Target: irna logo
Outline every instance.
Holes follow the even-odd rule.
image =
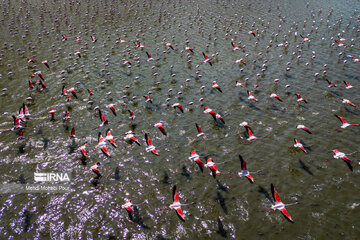
[[[70,180],[69,173],[36,173],[35,171],[34,176],[34,181],[37,182],[69,182]]]

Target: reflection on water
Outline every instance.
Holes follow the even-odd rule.
[[[359,127],[340,129],[341,123],[334,115],[340,115],[350,123],[360,123],[358,108],[341,102],[347,98],[356,105],[360,104],[357,88],[347,90],[343,80],[359,87],[359,63],[347,56],[359,57],[359,1],[353,0],[344,2],[319,0],[315,2],[297,1],[145,1],[86,1],[74,2],[24,1],[2,1],[0,65],[1,113],[0,118],[1,184],[33,184],[33,172],[72,172],[71,191],[64,194],[0,194],[0,235],[5,239],[37,238],[42,239],[180,239],[225,238],[246,239],[271,238],[292,239],[355,239],[358,235],[359,199],[355,193],[360,191],[356,179],[359,172],[357,166],[352,173],[341,159],[325,161],[333,156],[332,150],[336,148],[345,153],[357,152]],[[291,225],[277,212],[260,212],[271,205],[270,182],[275,185],[284,204],[299,201],[300,205],[289,206],[288,210],[295,222]],[[194,148],[204,163],[211,156],[221,174],[214,179],[206,167],[202,173],[196,164],[187,160]],[[23,140],[19,131],[5,131],[13,127],[12,115],[16,115],[24,102],[32,115],[24,125]],[[175,184],[179,192],[180,203],[191,204],[182,207],[186,221],[182,223],[168,206],[173,202],[171,189]],[[106,157],[97,146],[99,131],[104,136],[110,127],[118,148],[105,144],[111,157]],[[248,170],[254,172],[255,184],[237,176],[240,169],[239,153],[246,159]],[[151,141],[158,151],[159,157],[145,151],[145,132],[149,133]],[[131,199],[135,209],[132,221],[122,206],[126,198]],[[205,105],[225,118],[224,124],[203,113]],[[310,148],[307,154],[293,147],[294,137]],[[132,130],[142,146],[124,140],[125,133]],[[98,160],[102,177],[97,179],[89,169]],[[250,125],[256,140],[248,141],[249,132],[240,125],[244,120]],[[101,109],[110,124],[101,127],[97,107]],[[167,136],[152,125],[160,121],[164,124]],[[205,135],[197,138],[196,122],[200,125]],[[300,123],[311,129],[312,135],[296,127]],[[87,158],[81,156],[80,147],[86,142]],[[297,102],[296,93],[308,99],[308,103]],[[175,102],[183,105],[184,113],[172,107]],[[348,157],[357,165],[358,152]],[[248,89],[258,101],[248,100]],[[326,78],[338,86],[329,89]],[[214,80],[221,88],[222,92],[212,87]],[[115,106],[117,117],[110,111],[110,104]],[[128,110],[134,111],[135,120],[131,120]],[[207,54],[212,66],[203,58],[203,52]],[[283,102],[269,96],[275,92]],[[38,71],[42,74],[46,88],[41,83]],[[304,41],[300,35],[311,38],[311,42]],[[63,85],[70,100],[62,94]],[[74,127],[76,138],[69,138]],[[29,89],[29,80],[33,81],[34,89]],[[153,103],[144,101],[147,94]],[[71,119],[63,120],[67,111]],[[77,99],[71,92],[71,87],[76,91]],[[55,112],[51,122],[51,107]],[[337,41],[347,45],[339,47]]]

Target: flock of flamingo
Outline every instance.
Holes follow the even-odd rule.
[[[73,126],[68,137],[73,141],[78,141],[82,145],[77,149],[79,156],[84,162],[89,158],[89,154],[97,155],[102,153],[107,158],[111,158],[113,154],[111,148],[116,151],[121,141],[142,148],[146,146],[141,154],[152,153],[154,158],[161,155],[162,149],[155,146],[151,139],[155,133],[151,133],[150,129],[158,129],[163,136],[164,142],[173,129],[165,122],[160,120],[143,130],[141,134],[135,131],[136,126],[141,124],[146,125],[146,121],[136,122],[136,112],[142,111],[141,107],[147,108],[162,101],[151,90],[143,95],[143,103],[136,107],[111,103],[94,107],[93,114],[99,117],[99,122],[93,129],[93,135],[98,138],[77,137],[81,135]],[[175,57],[179,54],[186,55],[188,65],[192,65],[194,59],[202,57],[201,61],[196,64],[196,77],[201,78],[200,70],[205,71],[209,68],[216,68],[216,65],[223,64],[217,58],[218,53],[210,55],[203,46],[193,46],[189,40],[184,43],[171,42],[165,40],[156,46],[165,50],[156,59],[152,54],[153,46],[146,46],[146,40],[120,38],[116,43],[124,46],[137,57],[130,59],[122,59],[121,67],[130,70],[134,65],[146,68],[152,67],[148,63],[158,64],[164,55]],[[30,72],[27,84],[19,87],[29,89],[30,97],[17,101],[21,102],[19,110],[12,109],[13,128],[2,132],[2,134],[7,134],[14,131],[18,136],[17,141],[27,141],[27,122],[39,116],[44,113],[32,113],[31,108],[31,100],[37,94],[48,94],[46,70],[51,72],[54,62],[29,56],[24,59],[24,64],[33,65],[41,62],[45,69]],[[201,93],[207,88],[217,94],[223,94],[226,99],[233,96],[227,96],[223,86],[231,86],[247,94],[248,104],[255,104],[261,101],[279,101],[275,104],[281,104],[285,101],[289,104],[310,105],[314,96],[309,96],[304,92],[298,92],[293,96],[287,97],[271,91],[266,97],[256,91],[262,86],[256,83],[252,87],[247,78],[244,82],[219,81],[214,79],[199,89]],[[222,115],[218,109],[212,109],[210,105],[203,104],[204,99],[200,98],[198,104],[194,103],[174,102],[172,98],[168,98],[165,102],[167,107],[162,111],[173,111],[176,116],[188,113],[190,107],[200,115],[209,113],[216,125],[222,128],[226,126],[226,115]],[[100,88],[95,90],[88,88],[86,93],[79,94],[78,85],[69,87],[64,84],[58,90],[59,98],[67,104],[80,104],[92,106],[94,102],[91,97],[105,95]],[[328,79],[326,70],[322,73],[315,73],[314,77],[321,80],[317,87],[325,89],[338,88],[348,92],[349,98],[342,99],[342,103],[358,112],[358,106],[351,98],[356,92],[357,87],[355,83],[347,79],[332,81]],[[301,58],[301,52],[312,51],[312,59],[317,56],[311,46],[313,39],[320,36],[312,36],[305,32],[301,34],[292,29],[288,41],[271,45],[274,47],[295,50],[302,46],[303,50],[298,52],[297,59]],[[202,173],[206,167],[214,179],[222,176],[218,167],[221,163],[216,163],[211,157],[207,156],[204,161],[202,156],[192,149],[189,156],[178,156],[196,164],[198,171]],[[344,32],[331,38],[328,42],[332,47],[340,49],[343,62],[349,64],[358,64],[360,59],[344,52],[352,47],[357,40],[343,38]],[[235,65],[241,67],[241,71],[250,65],[255,64],[256,60],[250,61],[246,55],[246,46],[232,39],[227,44],[235,54],[245,57],[232,59]],[[283,203],[272,183],[270,187],[273,199],[271,206],[263,211],[274,210],[279,210],[289,222],[293,223],[294,221],[287,210],[288,206],[300,203],[296,202],[288,204]],[[185,221],[186,218],[182,210],[182,206],[195,204],[195,202],[184,204],[180,202],[177,185],[172,186],[172,202],[168,208],[174,209],[180,220]],[[112,129],[117,127],[117,119],[120,109],[128,114],[127,122],[130,126],[131,130],[125,130],[123,136],[112,136]],[[250,143],[267,137],[256,136],[251,124],[245,119],[237,124],[247,132],[241,138],[241,143]],[[50,106],[46,111],[48,115],[47,121],[52,122],[61,120],[65,122],[71,122],[71,111],[66,111],[60,114],[57,108]],[[254,25],[243,25],[249,29],[239,33],[247,35],[249,43],[257,45],[262,39],[263,30],[255,29]],[[238,176],[248,179],[250,184],[255,182],[254,174],[261,171],[250,172],[247,168],[247,163],[241,154],[238,155],[240,162]],[[202,141],[206,135],[211,133],[203,132],[202,127],[206,123],[196,120],[193,124],[194,134],[188,137],[190,144],[195,141]],[[95,185],[101,184],[100,180],[103,176],[102,167],[106,165],[99,160],[91,163],[90,173],[94,174],[92,181]],[[343,160],[351,172],[357,164],[348,157],[354,153],[345,153],[338,149],[330,149],[334,154],[332,158]],[[332,116],[339,119],[339,126],[334,126],[341,130],[344,135],[360,124],[350,123],[337,113]],[[60,44],[65,44],[70,41],[85,42],[86,36],[67,36],[63,33],[56,41]],[[130,219],[133,219],[134,207],[141,204],[133,204],[130,199],[125,198],[125,203],[120,206],[128,212]],[[294,137],[294,143],[291,147],[308,154],[311,147],[305,145],[302,141]],[[74,62],[81,63],[86,55],[79,49],[74,49],[70,56]],[[293,127],[309,134],[315,134],[310,127],[300,124]],[[92,34],[89,39],[95,48],[102,36]],[[265,72],[270,64],[265,60],[262,66],[261,73]],[[287,63],[286,73],[291,71],[291,63]],[[112,122],[108,120],[110,114],[114,116]],[[126,85],[125,89],[135,88],[131,85]],[[294,37],[294,45],[288,42]],[[285,90],[294,86],[286,85]],[[274,80],[275,84],[279,82],[279,78]],[[168,89],[169,95],[174,89]],[[178,91],[178,95],[186,94]],[[185,82],[191,82],[188,78]],[[10,139],[14,135],[9,135]]]

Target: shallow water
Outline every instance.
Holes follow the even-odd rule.
[[[331,150],[336,148],[345,153],[358,151],[360,128],[354,127],[339,130],[341,123],[333,114],[341,115],[350,123],[360,123],[359,109],[341,103],[344,97],[359,105],[359,89],[345,89],[343,79],[359,87],[360,64],[345,56],[359,57],[359,1],[272,1],[268,2],[258,1],[107,1],[55,2],[33,1],[1,1],[0,68],[1,79],[0,144],[0,182],[4,185],[23,182],[32,185],[34,172],[72,172],[71,191],[66,193],[0,194],[0,239],[81,239],[223,239],[355,239],[359,237],[360,187],[358,183],[359,168],[350,171],[342,160],[325,161],[333,156]],[[284,203],[301,202],[287,208],[295,223],[291,224],[278,212],[261,212],[270,206],[270,183],[274,185]],[[32,115],[24,131],[25,140],[18,141],[18,132],[6,132],[13,124],[11,115],[16,114],[24,101]],[[213,179],[206,168],[202,174],[194,163],[186,160],[194,148],[204,162],[209,156],[217,163],[221,175]],[[109,128],[117,139],[118,149],[107,144],[111,157],[107,158],[96,148],[98,131],[104,133]],[[172,185],[177,186],[181,203],[197,203],[182,207],[186,221],[181,223],[173,210],[165,208],[172,203]],[[47,90],[28,90],[29,75],[40,70],[44,76]],[[239,153],[246,159],[249,171],[256,172],[254,185],[236,175],[240,170]],[[120,208],[127,197],[135,204],[149,201],[137,207],[134,221],[129,220],[126,210]],[[251,143],[244,140],[245,128],[238,125],[246,120],[259,138]],[[75,88],[79,97],[68,102],[61,95],[62,85]],[[159,157],[146,152],[144,137],[146,131],[159,152]],[[226,124],[216,123],[209,114],[202,114],[206,105],[224,117]],[[103,175],[96,186],[90,167],[98,160],[102,163],[100,170]],[[142,145],[130,144],[122,140],[128,130],[134,130]],[[295,137],[311,147],[308,155],[292,147]],[[101,107],[110,125],[92,130],[101,124],[95,106]],[[89,153],[87,160],[82,160],[79,148],[86,140]],[[153,125],[160,120],[164,121],[168,136],[164,136]],[[334,41],[339,34],[347,40],[348,48],[338,47]],[[197,133],[195,123],[202,127],[206,137],[193,140]],[[295,129],[297,123],[307,125],[314,134]],[[206,52],[214,65],[203,64],[202,52]],[[184,106],[184,114],[170,106],[177,101]],[[246,90],[250,90],[259,101],[249,103]],[[308,104],[296,102],[296,93],[308,99]],[[55,121],[50,121],[50,107],[56,108]],[[221,86],[223,93],[211,88],[214,80]],[[107,106],[113,103],[118,113],[116,118]],[[272,92],[278,93],[283,103],[269,97]],[[73,127],[77,130],[74,142],[68,138]],[[300,34],[312,38],[311,43],[303,43]],[[337,88],[328,88],[326,78],[337,84]],[[154,104],[145,103],[143,95],[150,95]],[[69,110],[71,119],[63,123],[64,112]],[[359,152],[349,156],[357,166]],[[132,123],[129,117],[128,109],[133,110],[136,117]],[[145,45],[145,49],[135,48],[135,40]],[[243,59],[247,64],[234,64],[234,58]],[[195,50],[193,54],[183,49],[187,44]],[[234,51],[231,42],[232,38],[241,51]],[[155,61],[147,61],[146,51],[150,52]],[[247,83],[245,88],[235,86],[236,81]],[[168,49],[163,42],[171,42],[175,50]],[[46,59],[50,64],[49,70],[40,62]],[[124,59],[132,61],[131,67],[122,63]],[[35,63],[27,63],[26,57],[34,58]],[[248,34],[250,30],[256,31],[256,38]],[[288,48],[276,46],[287,41]],[[81,59],[75,55],[76,49],[82,53]],[[98,39],[94,44],[91,40],[92,34]],[[95,93],[89,98],[88,88]],[[63,33],[68,40],[62,41]]]

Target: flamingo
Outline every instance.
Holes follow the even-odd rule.
[[[110,157],[110,155],[108,149],[106,147],[106,143],[104,138],[102,136],[100,131],[98,134],[98,143],[97,147],[99,147],[105,156]]]
[[[254,36],[255,37],[256,37],[255,32],[250,30],[249,32],[248,30],[248,34],[250,34]]]
[[[170,209],[174,209],[176,212],[179,218],[183,221],[185,221],[185,220],[181,207],[181,205],[184,205],[180,203],[178,193],[176,187],[176,185],[174,185],[173,190],[173,202],[169,207]]]
[[[153,98],[152,100],[148,95],[144,95],[145,100],[146,98],[145,102],[148,102],[152,103],[153,102]]]
[[[202,63],[209,63],[211,67],[212,65],[212,63],[210,59],[209,59],[207,54],[203,52],[204,53],[202,53],[205,59]]]
[[[195,123],[198,133],[196,137],[200,137],[204,135],[204,134],[200,126],[196,123]]]
[[[77,94],[75,91],[75,90],[73,87],[67,90],[67,91],[72,93],[73,96],[77,99],[78,99]]]
[[[300,94],[296,94],[297,98],[297,102],[301,102],[302,101],[306,103],[308,102],[308,100],[304,98],[302,98]]]
[[[204,112],[204,113],[208,113],[211,114],[211,115],[214,119],[216,122],[216,119],[219,119],[225,124],[223,117],[219,114],[214,112],[214,111],[206,106]]]
[[[35,63],[34,59],[32,59],[28,57],[27,60],[28,63]]]
[[[244,121],[240,123],[239,126],[244,127],[246,128],[244,129],[250,129],[252,132],[252,130],[249,124],[247,123],[249,122]]]
[[[50,68],[47,60],[42,61],[43,64],[48,68]]]
[[[218,91],[222,93],[222,91],[220,87],[215,80],[214,82],[213,80],[213,84],[212,88],[216,88]]]
[[[100,177],[102,176],[99,170],[100,169],[98,169],[101,164],[100,162],[97,162],[90,167],[92,168],[90,168],[92,172],[93,172],[98,176],[96,177]]]
[[[296,126],[297,129],[301,129],[310,134],[312,134],[312,133],[309,128],[308,128],[305,126],[301,124],[300,124]]]
[[[117,115],[115,108],[113,104],[109,104],[108,106],[114,115],[114,116],[118,116]]]
[[[145,133],[145,139],[148,147],[146,149],[147,152],[151,152],[150,151],[155,155],[159,155],[159,154],[153,145],[147,133]]]
[[[247,89],[248,99],[249,100],[258,101],[258,99],[254,97],[250,91],[248,90]]]
[[[212,177],[215,178],[216,178],[216,175],[220,175],[220,173],[217,168],[217,166],[213,160],[211,159],[213,158],[209,158],[208,157],[207,162],[204,166],[207,167],[209,167],[211,171],[210,175],[214,176]]]
[[[348,104],[354,107],[356,107],[356,105],[349,100],[347,99],[343,99],[342,102],[344,104]]]
[[[191,150],[190,157],[188,158],[190,161],[194,161],[199,167],[201,171],[202,172],[203,172],[204,164],[200,159],[198,154],[197,154],[195,150],[193,150],[192,152]]]
[[[302,36],[304,35],[300,35],[303,39],[304,42],[311,42],[312,39],[311,39],[307,37]]]
[[[193,49],[187,46],[186,45],[185,50],[191,51],[189,52],[194,53]]]
[[[283,215],[286,219],[292,223],[294,223],[294,222],[290,215],[286,209],[286,206],[294,205],[295,204],[299,204],[299,202],[297,202],[289,204],[284,204],[281,200],[273,184],[271,184],[271,190],[273,198],[275,202],[275,204],[272,204],[270,208],[264,210],[262,211],[275,210],[279,210]]]
[[[248,137],[246,140],[250,142],[250,141],[258,139],[258,137],[254,136],[252,129],[250,127],[246,127],[246,129]]]
[[[73,127],[71,131],[71,136],[70,134],[69,138],[75,138],[75,128]]]
[[[184,112],[182,105],[178,103],[174,103],[174,105],[173,103],[171,107],[175,108],[173,109],[178,108],[183,114]]]
[[[171,43],[166,42],[165,45],[173,50],[174,50],[174,48]]]
[[[342,123],[341,128],[345,129],[346,128],[350,126],[359,126],[360,124],[350,124],[344,120],[344,118],[340,116],[335,114],[335,115]]]
[[[233,41],[231,41],[231,45],[232,45],[234,51],[238,50],[242,50],[240,48],[235,45]]]
[[[328,83],[328,88],[336,87],[337,85],[332,83],[330,80],[326,79],[326,80]]]
[[[304,153],[308,153],[307,152],[305,148],[302,143],[301,144],[298,140],[294,138],[294,142],[296,143],[292,146],[300,148]]]
[[[346,89],[349,89],[356,88],[358,87],[353,86],[348,82],[346,81],[342,81],[345,83],[346,87]]]
[[[100,109],[101,108],[98,108],[99,116],[102,123],[100,124],[100,128],[101,127],[108,124],[108,120],[106,119],[104,114],[103,113]]]
[[[108,130],[107,128],[105,140],[109,141],[111,145],[115,148],[117,148],[116,142],[115,141],[111,133],[111,129],[109,128]]]
[[[240,154],[239,153],[239,158],[241,163],[241,167],[242,171],[237,174],[241,177],[245,176],[243,177],[246,177],[248,179],[250,183],[253,183],[254,182],[254,178],[251,176],[249,171],[247,171],[246,162]]]
[[[128,211],[129,217],[132,221],[134,211],[132,207],[131,199],[125,199],[125,205],[124,203],[121,207],[122,209],[126,209],[127,213]]]
[[[85,148],[87,144],[87,142],[85,142],[85,143],[81,145],[80,150],[81,153],[84,158],[86,158],[87,157],[87,153]]]
[[[273,93],[271,93],[270,98],[276,98],[277,100],[282,102],[283,101],[277,94]]]
[[[90,97],[91,95],[92,97],[93,93],[91,89],[87,89],[87,90],[89,94]]]
[[[77,49],[75,53],[77,55],[78,55],[79,58],[81,58],[81,54]]]
[[[235,63],[242,63],[246,65],[246,62],[244,60],[240,59],[234,59],[235,61]]]
[[[350,58],[354,61],[352,62],[360,62],[360,58],[356,58],[350,55],[346,56]]]
[[[51,113],[51,117],[50,121],[54,121],[55,120],[54,116],[56,111],[54,108],[55,107],[52,107],[49,112],[50,115]]]
[[[335,40],[335,41],[338,45],[338,47],[348,47],[348,45],[347,45]]]
[[[132,144],[133,141],[134,142],[138,145],[140,146],[141,145],[137,138],[135,136],[133,132],[132,131],[128,131],[127,133],[126,131],[126,137],[125,135],[124,140],[130,140]]]
[[[165,130],[161,121],[157,122],[153,127],[157,127],[166,137],[167,135],[167,134]]]
[[[152,58],[150,53],[146,51],[147,57],[148,57],[147,61],[152,61],[155,59]]]
[[[333,151],[335,155],[332,157],[335,159],[343,159],[344,161],[352,172],[353,170],[352,161],[347,157],[345,153],[341,152],[337,149],[333,149],[335,150],[331,150]]]
[[[67,111],[66,111],[64,116],[63,121],[66,121],[72,118],[69,116],[69,112]]]
[[[135,118],[134,112],[132,110],[128,110],[128,111],[130,115],[130,119],[133,121]]]
[[[14,115],[12,115],[14,122],[14,126],[11,130],[13,131],[17,129],[24,128],[21,126],[20,119]]]

